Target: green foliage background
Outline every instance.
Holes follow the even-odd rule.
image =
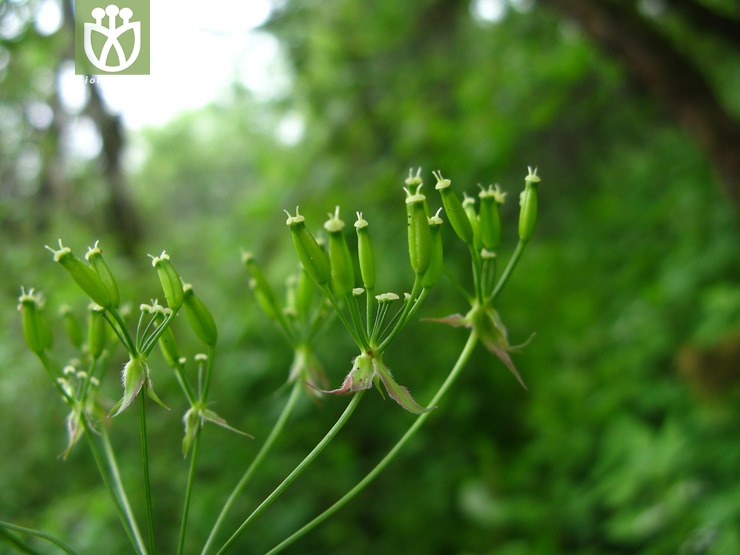
[[[106,250],[128,296],[138,303],[158,294],[156,277],[143,253],[168,249],[182,274],[211,306],[223,337],[213,394],[218,412],[258,438],[250,442],[212,428],[205,436],[193,508],[191,538],[204,538],[226,494],[258,448],[278,412],[291,353],[256,306],[239,260],[240,248],[255,251],[277,286],[296,264],[281,210],[299,205],[316,229],[337,203],[348,221],[357,209],[371,222],[385,289],[399,291],[409,284],[401,184],[409,165],[438,170],[472,193],[478,183],[499,182],[510,194],[504,213],[509,253],[516,238],[517,198],[527,164],[538,165],[542,176],[539,230],[498,306],[514,342],[538,335],[516,361],[531,389],[524,392],[499,362],[480,349],[438,412],[388,472],[340,514],[290,549],[290,553],[453,553],[468,554],[583,553],[740,553],[740,286],[740,247],[737,212],[722,194],[706,160],[691,141],[623,72],[574,28],[546,9],[508,10],[503,21],[491,25],[443,2],[352,1],[289,2],[266,28],[280,39],[294,73],[291,93],[266,105],[236,84],[223,101],[128,138],[144,160],[130,166],[128,176],[146,233],[140,256],[129,260]],[[55,532],[90,553],[127,553],[127,545],[82,443],[65,462],[57,457],[64,448],[63,407],[35,359],[25,350],[14,305],[20,283],[46,292],[51,315],[62,303],[83,301],[41,246],[61,236],[78,252],[95,239],[114,245],[114,235],[95,209],[104,194],[94,164],[79,169],[74,188],[52,205],[50,225],[39,231],[26,222],[44,206],[32,195],[6,193],[2,199],[3,251],[0,376],[0,518]],[[412,421],[412,416],[371,391],[340,438],[242,540],[240,552],[261,553],[324,508],[368,471]],[[182,402],[171,374],[158,360],[154,383],[173,411],[152,410],[154,498],[163,552],[173,552],[186,467],[180,455]],[[437,388],[464,342],[464,333],[421,322],[407,329],[385,360],[422,403]],[[317,405],[305,400],[260,476],[235,511],[244,516],[313,445],[346,405],[344,399],[328,399]],[[689,30],[670,20],[667,25],[678,41],[692,41],[692,56],[715,60],[705,68],[724,99],[738,114],[740,59],[717,44],[695,41]],[[29,81],[3,80],[3,110],[35,95],[30,76],[44,66],[46,43],[29,33],[13,58],[16,74]],[[120,445],[125,480],[138,481],[136,417],[127,413],[114,421],[113,437]],[[318,353],[335,385],[347,372],[354,348],[336,329],[326,336]],[[444,281],[423,309],[424,317],[464,311],[464,303]],[[275,130],[284,116],[299,113],[304,120],[303,140],[292,146],[276,139]],[[446,261],[453,274],[465,275],[466,254],[448,233]],[[113,400],[119,396],[116,366],[104,386]]]

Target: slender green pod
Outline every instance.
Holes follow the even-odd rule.
[[[161,335],[158,341],[159,347],[165,361],[171,368],[177,368],[180,360],[180,356],[176,341],[173,333],[171,327],[168,327]],[[161,319],[156,323],[161,324]]]
[[[426,197],[418,191],[423,187],[419,185],[416,193],[411,193],[408,189],[404,188],[406,192],[407,196],[405,200],[407,209],[408,230],[408,239],[409,255],[411,266],[416,275],[421,276],[425,273],[429,266],[431,259],[431,233],[429,225],[429,219],[425,207]]]
[[[363,283],[366,290],[374,290],[376,282],[376,274],[374,254],[369,234],[368,228],[369,224],[363,217],[361,212],[356,212],[357,220],[354,225],[356,231],[358,243],[358,256],[360,271]]]
[[[315,284],[304,268],[300,268],[297,275],[296,284],[295,301],[296,311],[299,318],[305,320],[309,317],[315,296]]]
[[[533,170],[529,166],[528,174],[525,178],[525,188],[520,197],[519,237],[521,241],[525,242],[529,240],[533,235],[537,220],[538,204],[538,193],[537,186],[541,180],[537,174],[537,167]]]
[[[476,253],[480,253],[483,247],[480,231],[478,215],[475,205],[475,199],[464,194],[462,205],[467,217],[472,230],[473,236],[472,243],[467,243],[472,245]]]
[[[21,312],[24,337],[29,348],[35,354],[40,355],[52,346],[52,336],[50,328],[43,312],[43,298],[39,293],[35,293],[33,288],[26,293],[22,288],[19,300],[18,310]]]
[[[296,207],[296,213],[293,217],[286,211],[288,216],[286,223],[290,228],[295,249],[301,263],[310,276],[319,286],[323,286],[330,282],[331,278],[331,267],[329,259],[326,253],[317,242],[305,225],[305,218],[298,211]]]
[[[438,215],[442,209],[441,207],[435,215],[429,218],[429,222],[432,241],[432,250],[430,263],[429,267],[422,277],[422,287],[429,288],[433,286],[440,280],[443,268],[443,247],[441,233],[441,228],[443,221]]]
[[[210,312],[204,303],[194,292],[190,284],[183,285],[184,297],[184,306],[187,319],[191,327],[198,337],[207,345],[211,347],[215,345],[218,337],[217,328],[214,320]]]
[[[500,190],[500,186],[496,185],[495,187],[489,186],[487,190],[482,188],[479,194],[480,204],[478,219],[482,245],[486,249],[493,250],[500,244],[501,236],[501,225],[500,208],[505,199],[505,193]]]
[[[98,305],[91,303],[88,308],[88,351],[92,359],[98,359],[102,354],[106,346],[108,335],[107,330],[107,326],[104,315],[104,309]]]
[[[451,180],[442,177],[441,172],[437,171],[432,173],[438,181],[435,188],[440,194],[445,212],[449,222],[457,236],[467,244],[473,245],[473,229],[467,215],[462,202],[455,192],[451,189]]]
[[[325,222],[324,227],[328,235],[328,247],[332,281],[332,288],[335,294],[339,297],[343,297],[351,294],[354,284],[355,279],[352,259],[347,242],[346,237],[343,231],[345,224],[339,217],[339,206],[336,206],[334,214],[329,214],[329,219]]]
[[[184,301],[184,296],[182,280],[172,264],[169,255],[164,251],[157,257],[150,255],[152,261],[152,265],[157,271],[160,282],[169,308],[173,310],[178,310]]]
[[[113,298],[110,291],[103,282],[101,278],[91,267],[87,265],[74,255],[68,247],[64,247],[60,238],[59,243],[59,250],[55,250],[48,246],[45,247],[52,252],[54,256],[54,261],[60,263],[68,272],[73,279],[88,296],[97,304],[106,309],[113,307]]]
[[[258,302],[266,315],[272,319],[277,319],[278,315],[278,306],[275,295],[272,288],[252,253],[247,252],[242,254],[242,261],[245,265],[252,278],[249,283],[250,287],[254,292]]]
[[[98,241],[91,247],[89,247],[85,257],[88,262],[101,279],[101,280],[110,292],[112,307],[118,307],[120,303],[120,295],[117,282],[113,274],[102,256],[102,250],[98,245]]]
[[[78,319],[77,319],[69,305],[64,305],[59,309],[64,323],[65,331],[70,342],[76,349],[80,349],[84,340],[84,336],[82,328]]]

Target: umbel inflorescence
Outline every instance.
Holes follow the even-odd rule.
[[[479,339],[526,387],[509,354],[522,346],[513,347],[494,302],[511,276],[534,232],[537,220],[539,175],[530,167],[519,200],[518,243],[499,274],[500,252],[506,238],[501,211],[507,196],[499,185],[481,186],[477,198],[458,193],[440,171],[432,172],[436,185],[426,188],[420,169],[405,178],[403,203],[408,250],[409,278],[407,291],[381,290],[383,261],[373,244],[370,211],[355,212],[352,242],[339,206],[329,212],[318,241],[298,207],[285,220],[299,264],[297,272],[286,279],[285,295],[278,295],[252,253],[242,255],[256,301],[293,351],[293,362],[287,374],[292,390],[277,420],[226,501],[206,538],[202,553],[214,551],[227,516],[284,428],[302,388],[312,396],[353,395],[338,421],[275,490],[251,512],[217,551],[222,554],[233,547],[246,529],[296,479],[337,434],[355,410],[365,391],[374,387],[417,416],[407,432],[367,476],[328,509],[269,551],[277,553],[341,508],[381,472],[442,399],[470,357]],[[214,317],[192,286],[183,282],[166,252],[150,257],[166,303],[154,299],[140,304],[136,315],[121,299],[117,279],[96,242],[82,260],[60,241],[58,249],[48,249],[88,299],[87,322],[84,327],[68,305],[59,318],[76,356],[62,365],[53,354],[52,328],[45,312],[43,296],[33,289],[22,289],[19,303],[25,340],[30,350],[38,357],[68,408],[66,455],[82,437],[86,437],[124,529],[136,553],[154,553],[159,545],[152,515],[146,424],[147,398],[166,408],[165,402],[154,391],[154,381],[162,378],[160,359],[151,356],[158,345],[162,362],[172,370],[188,406],[183,416],[183,454],[190,459],[177,552],[183,553],[201,432],[207,421],[244,436],[208,406],[219,337]],[[466,310],[446,317],[425,319],[470,329],[468,340],[448,375],[430,402],[421,405],[397,380],[384,361],[399,333],[414,321],[430,291],[444,282],[443,274],[466,300]],[[137,516],[120,479],[109,429],[110,421],[138,401],[140,414],[142,470],[146,504],[147,540],[140,532]],[[332,390],[316,351],[316,338],[337,321],[358,350],[340,386]],[[445,268],[443,235],[451,233],[470,254],[469,283],[457,282]],[[126,351],[127,360],[121,372],[122,396],[115,405],[103,397],[100,386],[118,345]],[[176,340],[173,327],[185,320],[204,351],[188,358]],[[24,527],[22,534],[35,535],[72,553],[76,552],[63,541]],[[1,529],[21,531],[21,527],[0,522]],[[436,210],[429,207],[436,201],[442,205]]]

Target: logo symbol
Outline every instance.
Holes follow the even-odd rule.
[[[141,21],[131,21],[134,11],[127,7],[120,9],[116,4],[110,4],[105,9],[97,7],[90,11],[95,23],[84,22],[84,48],[85,54],[90,62],[101,71],[115,73],[120,72],[130,67],[137,59],[141,51]],[[130,52],[125,51],[120,39],[125,34],[129,32],[133,33],[133,45]],[[99,52],[95,52],[93,45],[93,33],[99,33],[105,36],[105,41]],[[117,17],[121,18],[122,24],[118,25]]]

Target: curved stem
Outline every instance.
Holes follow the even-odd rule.
[[[201,433],[202,428],[199,427],[194,440],[189,471],[186,486],[182,517],[178,542],[177,554],[182,555],[184,547],[191,498],[193,483],[194,483]]]
[[[358,346],[362,347],[363,343],[361,336],[357,335],[353,325],[342,312],[340,304],[331,290],[330,286],[326,285],[321,288],[330,302],[337,316],[347,331]]]
[[[422,289],[420,276],[416,275],[410,296],[406,301],[402,312],[394,327],[377,348],[377,351],[381,352],[385,350],[390,343],[402,329],[406,322],[412,307]]]
[[[241,535],[250,523],[264,512],[283,492],[313,461],[331,441],[349,419],[364,394],[365,390],[355,393],[352,399],[342,414],[334,425],[316,446],[283,481],[247,518],[221,548],[216,555],[221,555],[227,551],[236,541]]]
[[[141,555],[146,555],[147,551],[140,534],[123,487],[113,453],[112,448],[109,443],[108,437],[104,429],[100,432],[103,442],[103,455],[101,452],[89,424],[87,415],[83,413],[81,421],[83,428],[101,477],[113,500],[115,507],[125,531],[137,553]]]
[[[127,496],[120,476],[120,472],[118,466],[112,446],[110,442],[110,438],[105,428],[101,426],[101,435],[104,453],[110,472],[110,477],[123,513],[124,518],[127,523],[131,533],[134,545],[139,553],[146,555],[147,551]]]
[[[334,514],[350,501],[381,473],[432,413],[428,412],[418,416],[413,424],[386,455],[364,478],[333,505],[269,551],[265,555],[273,555],[280,552]],[[430,407],[437,405],[452,385],[471,356],[478,339],[476,332],[472,331],[461,353],[446,379],[428,405]]]
[[[206,370],[204,384],[203,389],[201,393],[200,402],[205,406],[207,399],[210,387],[212,376],[212,372],[214,364],[215,352],[216,352],[215,345],[209,346],[208,358],[206,366]]]
[[[288,418],[296,404],[301,388],[301,382],[297,379],[292,387],[290,395],[275,424],[261,448],[227,499],[216,520],[201,553],[205,555],[211,547],[227,515],[238,497],[243,491],[254,473],[270,450],[275,441],[282,431]]]
[[[52,543],[69,555],[77,555],[77,553],[71,546],[49,534],[33,529],[17,525],[3,521],[0,521],[0,528],[36,537]]]
[[[139,351],[147,357],[154,347],[161,336],[177,315],[179,308],[177,310],[173,310],[162,322],[149,337],[144,340],[144,344]]]
[[[14,546],[18,551],[20,553],[25,553],[29,555],[41,555],[40,553],[27,544],[27,543],[16,537],[7,530],[4,529],[0,523],[0,540],[3,540],[10,545]]]
[[[500,278],[491,294],[486,301],[490,301],[494,300],[508,280],[510,276],[517,264],[523,252],[527,242],[520,240],[517,245],[514,252]]]
[[[141,446],[142,468],[146,501],[147,519],[149,547],[152,554],[156,554],[156,547],[154,533],[152,503],[150,482],[146,424],[146,400],[147,392],[142,390],[139,394],[140,402],[140,434]],[[144,389],[148,387],[145,383]]]
[[[117,310],[111,309],[104,312],[104,315],[113,329],[116,333],[128,352],[131,354],[136,354],[135,344],[130,335],[123,320]],[[118,330],[107,317],[109,313],[118,325]]]
[[[73,408],[75,405],[75,401],[64,388],[58,380],[61,375],[59,367],[48,355],[46,351],[42,351],[41,353],[37,353],[37,355],[57,390],[62,396],[67,404]]]

